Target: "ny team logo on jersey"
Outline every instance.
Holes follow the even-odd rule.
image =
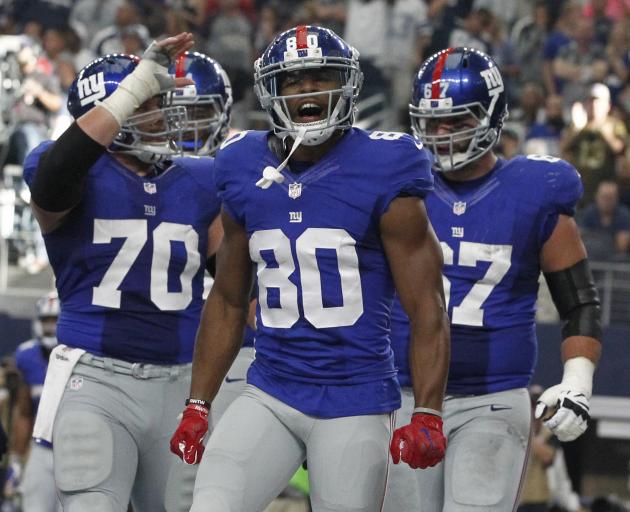
[[[77,82],[80,105],[83,106],[101,99],[105,97],[106,93],[104,77],[104,72],[99,72],[82,79]]]

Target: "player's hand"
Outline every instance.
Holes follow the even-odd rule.
[[[173,435],[170,441],[170,450],[187,464],[191,465],[199,463],[203,454],[205,448],[202,442],[204,437],[208,430],[208,415],[209,411],[205,406],[194,404],[189,404],[183,411],[182,418],[176,431]]]
[[[6,470],[4,486],[3,492],[5,497],[8,498],[13,497],[18,492],[18,488],[21,482],[22,470],[22,464],[18,457],[12,454],[9,458],[9,462]]]
[[[184,77],[174,77],[168,74],[168,68],[177,57],[186,51],[192,48],[194,44],[193,35],[187,32],[183,32],[178,35],[161,40],[152,42],[143,54],[141,62],[150,62],[153,67],[155,77],[160,85],[160,92],[165,92],[176,87],[181,87],[194,84],[192,79]]]
[[[442,431],[442,418],[431,414],[417,413],[412,416],[410,424],[395,430],[390,447],[393,462],[397,464],[401,461],[406,462],[412,469],[432,467],[442,461],[446,448],[446,440]]]
[[[556,436],[562,442],[575,440],[586,431],[590,419],[589,406],[589,400],[586,394],[579,390],[570,389],[566,385],[560,384],[547,389],[538,399],[535,414],[536,419],[542,418],[544,423]]]

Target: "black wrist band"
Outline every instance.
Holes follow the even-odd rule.
[[[185,400],[185,404],[186,406],[191,405],[200,405],[208,409],[209,411],[210,407],[210,402],[205,400],[192,398],[189,398]]]

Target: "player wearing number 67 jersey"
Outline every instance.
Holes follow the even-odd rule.
[[[198,77],[193,73],[169,75],[170,62],[192,46],[192,35],[184,33],[151,45],[141,60],[127,55],[111,55],[93,61],[80,72],[69,91],[69,109],[77,121],[55,142],[42,145],[27,157],[24,173],[32,191],[32,206],[43,231],[62,306],[56,335],[65,348],[53,350],[33,435],[52,441],[56,484],[65,511],[113,512],[127,510],[130,500],[136,512],[189,510],[181,479],[187,468],[168,452],[168,439],[176,425],[180,402],[190,386],[192,351],[202,306],[204,261],[217,242],[212,224],[221,209],[213,178],[213,159],[180,157],[190,120],[185,105],[178,105],[167,91],[192,84]]]
[[[535,307],[539,275],[542,270],[564,324],[562,350],[564,376],[561,383],[542,394],[536,412],[562,441],[574,439],[586,430],[594,368],[600,353],[599,302],[579,232],[572,216],[583,189],[578,172],[566,162],[547,156],[519,156],[507,161],[497,158],[491,150],[498,139],[507,110],[502,76],[490,57],[473,49],[453,48],[435,54],[421,66],[414,83],[410,112],[415,136],[435,153],[435,193],[426,199],[428,214],[441,244],[444,256],[444,284],[451,326],[452,352],[444,411],[444,424],[449,446],[444,462],[421,475],[393,468],[385,511],[418,510],[425,512],[504,511],[514,510],[525,462],[530,428],[530,404],[527,389],[536,361]],[[408,363],[409,324],[400,308],[395,308],[392,323],[392,338],[402,386],[409,386]]]
[[[261,511],[283,488],[307,457],[313,511],[380,511],[384,493],[392,428],[392,412],[401,405],[389,337],[389,318],[395,285],[409,314],[416,320],[412,341],[415,357],[412,369],[419,415],[401,455],[413,465],[424,467],[437,463],[445,452],[440,420],[427,413],[441,408],[448,361],[448,334],[441,281],[441,255],[421,200],[432,188],[429,154],[408,135],[365,131],[352,128],[353,111],[362,80],[357,52],[327,28],[299,26],[279,35],[255,64],[255,89],[273,124],[274,132],[245,132],[225,141],[215,161],[217,186],[223,202],[224,241],[219,252],[216,280],[206,303],[196,343],[190,401],[170,448],[190,464],[200,460],[205,426],[202,419],[236,353],[241,340],[251,280],[250,268],[256,265],[258,298],[256,356],[248,373],[248,387],[227,410],[208,441],[197,476],[192,512]]]

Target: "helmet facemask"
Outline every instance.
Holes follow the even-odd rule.
[[[196,95],[192,96],[179,95],[172,91],[169,98],[169,104],[185,108],[187,112],[187,118],[183,126],[181,147],[184,153],[199,156],[213,155],[227,136],[229,128],[231,104],[227,105],[223,97],[219,94]]]
[[[146,103],[139,108],[137,112],[128,118],[123,125],[112,146],[113,151],[132,155],[146,163],[156,163],[183,154],[182,145],[184,131],[187,123],[187,115],[186,108],[182,106],[163,106],[164,96],[159,96],[156,108],[147,108]]]
[[[448,98],[435,100],[422,98],[417,106],[409,104],[412,131],[415,137],[425,145],[435,156],[434,167],[437,171],[448,172],[457,170],[478,159],[490,150],[498,140],[503,120],[499,122],[498,129],[489,127],[492,113],[487,111],[481,103],[477,102],[456,106],[452,106],[452,101]],[[448,118],[448,124],[453,124],[458,128],[460,121],[475,120],[475,126],[463,126],[448,133],[435,134],[432,125],[436,124]]]

